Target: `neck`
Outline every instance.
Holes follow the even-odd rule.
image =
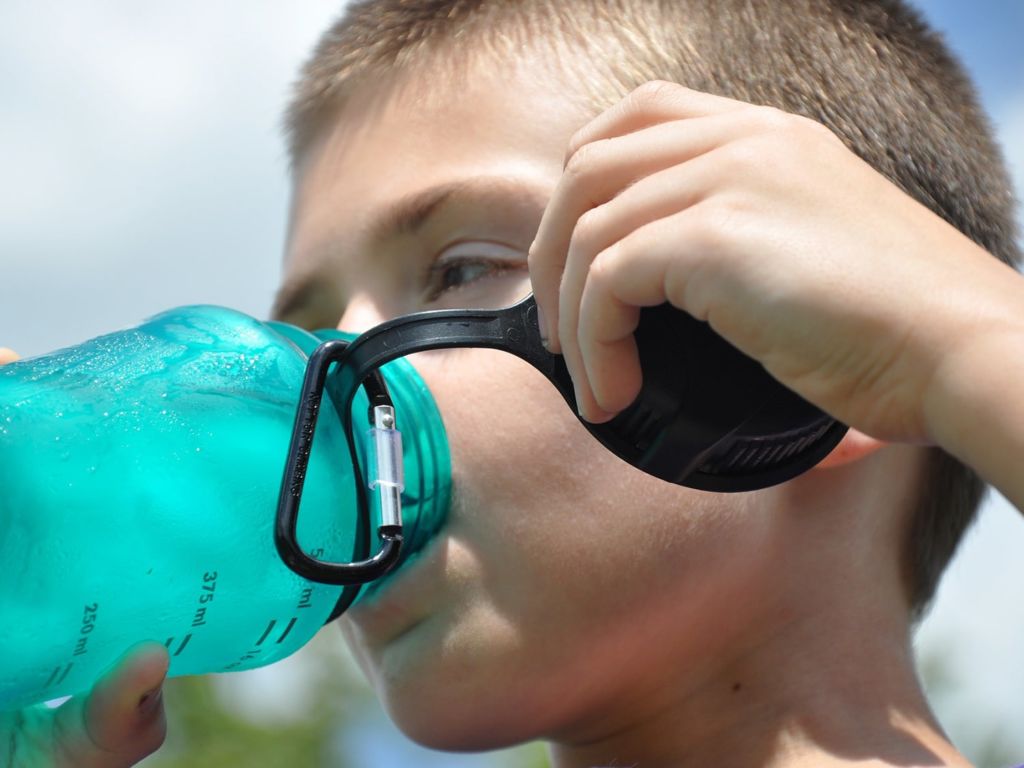
[[[928,707],[914,673],[905,615],[901,610],[886,611],[866,602],[861,607],[872,612],[852,620],[850,606],[830,609],[800,620],[781,621],[774,631],[696,671],[669,678],[659,669],[632,687],[636,693],[600,703],[599,710],[614,713],[587,733],[566,732],[551,748],[556,768],[594,768],[598,766],[636,766],[642,768],[693,766],[793,767],[864,766],[968,766],[967,761],[951,746]]]

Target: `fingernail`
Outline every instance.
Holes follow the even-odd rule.
[[[537,307],[537,319],[541,340],[545,348],[549,347],[547,331],[547,327],[543,311],[539,305]]]
[[[137,707],[139,715],[145,717],[152,714],[158,708],[162,698],[162,686],[158,686],[142,695],[139,700]]]
[[[582,401],[580,397],[580,393],[578,387],[574,385],[574,397],[576,406],[576,410],[578,415],[581,419],[586,420],[586,416],[583,410],[582,405]]]

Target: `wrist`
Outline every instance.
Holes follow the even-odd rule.
[[[927,438],[974,469],[1008,496],[1014,496],[1015,468],[1024,456],[1024,403],[1019,395],[1024,389],[1024,279],[1004,265],[994,262],[1000,269],[992,273],[1001,283],[993,289],[975,292],[969,305],[959,308],[952,301],[951,312],[941,325],[944,337],[939,343],[943,345],[922,400],[922,415]]]

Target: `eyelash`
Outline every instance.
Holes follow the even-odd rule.
[[[427,300],[431,302],[435,301],[445,294],[461,290],[482,280],[503,277],[511,273],[525,270],[525,264],[517,262],[500,260],[492,258],[448,258],[434,263],[428,268],[426,277],[427,289]],[[445,278],[458,270],[474,267],[481,268],[481,274],[458,284],[445,284]]]

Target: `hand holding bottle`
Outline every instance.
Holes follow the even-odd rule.
[[[157,643],[143,643],[128,651],[94,686],[88,695],[71,699],[55,710],[39,705],[11,712],[0,712],[0,744],[4,744],[13,765],[25,768],[122,768],[136,764],[161,746],[167,733],[161,686],[168,666],[167,651]]]

